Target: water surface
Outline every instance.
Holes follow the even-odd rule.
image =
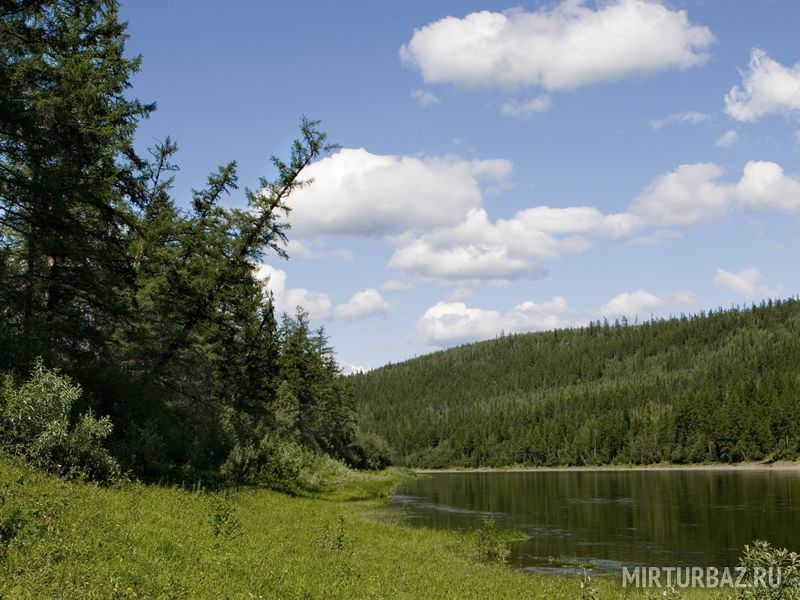
[[[538,571],[572,571],[588,565],[596,572],[617,572],[621,566],[735,566],[743,546],[757,538],[800,551],[800,473],[789,471],[677,470],[627,470],[621,471],[478,472],[427,474],[403,485],[391,502],[412,525],[467,530],[479,528],[485,519],[492,516],[500,527],[522,529],[530,538],[512,546],[511,564]]]

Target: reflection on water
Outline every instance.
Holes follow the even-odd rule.
[[[510,559],[513,565],[543,571],[574,571],[577,565],[589,565],[597,572],[617,570],[621,565],[684,566],[735,566],[744,544],[760,538],[794,550],[800,549],[800,473],[785,471],[579,471],[475,473],[441,473],[425,475],[402,486],[392,502],[413,525],[469,530],[480,526],[485,518],[494,517],[500,527],[521,529],[530,539],[514,545]]]

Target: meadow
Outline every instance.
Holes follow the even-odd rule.
[[[386,497],[396,483],[412,474],[393,468],[378,474],[349,473],[331,484],[330,491],[302,498],[262,489],[208,491],[197,483],[171,487],[133,483],[104,487],[86,482],[69,482],[41,472],[15,460],[4,458],[0,464],[0,536],[3,545],[0,566],[0,594],[4,598],[417,598],[608,598],[641,597],[634,592],[621,590],[619,580],[594,580],[589,588],[581,590],[581,578],[521,573],[493,560],[491,544],[503,541],[455,532],[412,528],[404,525],[386,511]]]

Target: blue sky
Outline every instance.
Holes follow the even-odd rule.
[[[286,153],[302,114],[317,120],[341,150],[311,166],[314,183],[292,198],[290,261],[269,257],[261,270],[285,310],[300,302],[328,331],[342,364],[370,367],[506,331],[530,331],[581,324],[600,318],[649,318],[797,294],[798,286],[800,187],[800,49],[796,42],[800,9],[794,0],[731,2],[707,0],[637,0],[504,3],[492,1],[384,2],[158,2],[143,0],[123,4],[122,17],[129,22],[129,54],[143,54],[143,71],[134,78],[134,95],[158,103],[158,111],[139,128],[138,143],[143,148],[170,134],[180,146],[175,197],[182,203],[216,166],[236,158],[242,186],[257,186],[259,176],[271,174],[269,155]]]

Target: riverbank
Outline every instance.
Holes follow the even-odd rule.
[[[520,598],[541,599],[578,598],[582,591],[579,577],[523,573],[483,558],[475,538],[459,532],[407,527],[386,509],[386,497],[405,474],[395,469],[375,475],[353,472],[328,493],[313,497],[293,497],[267,490],[245,488],[218,493],[153,485],[129,484],[107,488],[79,482],[66,482],[14,461],[0,459],[0,591],[2,598],[238,598],[335,599]],[[596,581],[599,598],[642,598],[636,590],[622,590],[618,579]]]
[[[437,469],[413,469],[416,474],[442,473],[539,472],[592,472],[615,471],[666,471],[670,470],[683,471],[800,471],[800,461],[778,461],[774,462],[709,463],[693,464],[672,464],[668,463],[647,465],[609,465],[541,467],[529,466],[487,467],[453,467]]]

